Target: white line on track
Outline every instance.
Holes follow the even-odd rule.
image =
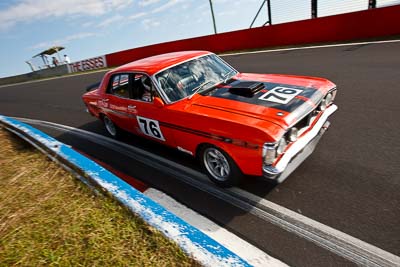
[[[359,265],[366,266],[400,266],[400,257],[390,253],[368,243],[297,213],[284,207],[237,188],[225,189],[218,188],[209,181],[205,175],[194,170],[186,167],[174,162],[138,148],[95,133],[72,127],[44,121],[21,118],[15,118],[21,121],[28,123],[71,133],[75,134],[92,141],[130,157],[149,166],[163,171],[188,184],[197,188],[250,213],[287,231],[297,235]]]
[[[320,45],[312,46],[296,47],[277,49],[272,49],[262,50],[243,52],[231,53],[223,54],[219,55],[222,57],[226,56],[239,55],[252,54],[265,53],[280,52],[284,51],[303,50],[311,49],[326,48],[336,47],[349,46],[354,46],[361,45],[376,44],[395,43],[400,42],[399,38],[398,40],[390,40],[376,41],[362,42],[346,43],[336,44]]]

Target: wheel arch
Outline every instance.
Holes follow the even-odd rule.
[[[218,185],[222,187],[229,187],[238,185],[242,180],[244,178],[244,174],[237,163],[227,151],[219,146],[212,143],[202,143],[197,147],[196,151],[197,151],[196,155],[197,159],[209,178]],[[216,156],[211,156],[215,159],[212,164],[209,160],[210,155],[212,155],[210,151]],[[221,176],[215,171],[221,170]],[[224,175],[222,169],[225,169],[225,173]],[[219,151],[219,153],[215,152]]]
[[[259,144],[257,147],[252,148],[225,142],[214,140],[210,142],[203,142],[198,144],[195,150],[194,156],[198,161],[201,160],[201,152],[204,147],[209,146],[213,146],[218,148],[225,152],[233,161],[242,173],[248,175],[262,175],[262,145]]]
[[[195,156],[196,160],[201,160],[201,151],[205,148],[209,146],[212,146],[217,148],[221,150],[227,154],[234,162],[242,172],[244,172],[243,171],[235,156],[235,153],[233,153],[232,149],[229,148],[229,144],[225,144],[221,142],[203,142],[197,145],[195,152]]]

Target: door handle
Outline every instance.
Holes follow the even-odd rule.
[[[108,102],[110,100],[108,99],[102,99],[103,102]]]
[[[136,106],[134,105],[128,105],[128,109],[136,109]]]

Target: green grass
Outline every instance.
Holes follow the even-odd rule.
[[[0,129],[0,266],[9,266],[13,265],[22,266],[200,266],[191,258],[187,257],[179,247],[110,198],[93,194],[89,189],[67,172],[28,145]]]

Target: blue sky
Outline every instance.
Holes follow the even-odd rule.
[[[73,62],[75,61],[125,49],[174,40],[213,34],[213,29],[208,0],[18,0],[18,1],[0,1],[0,77],[30,72],[29,66],[24,62],[34,55],[54,45],[61,45],[67,47],[61,54],[67,53]],[[218,32],[224,32],[248,28],[263,0],[213,0]],[[273,24],[302,19],[310,18],[309,0],[272,0]],[[365,9],[367,0],[320,0],[320,16],[347,11],[355,11]],[[254,26],[260,26],[268,19],[264,8]],[[377,0],[382,5],[400,0]]]

